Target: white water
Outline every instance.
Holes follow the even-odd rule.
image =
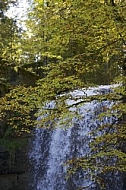
[[[54,130],[45,129],[37,128],[35,130],[34,139],[32,143],[32,147],[29,155],[32,165],[30,188],[30,190],[75,190],[81,187],[87,187],[86,190],[96,190],[97,188],[92,180],[88,174],[88,171],[83,171],[81,170],[66,181],[67,167],[64,163],[69,159],[76,158],[91,154],[90,153],[89,143],[92,137],[88,134],[92,130],[103,124],[109,123],[113,122],[115,118],[110,117],[106,117],[100,122],[97,117],[99,113],[101,113],[105,107],[110,108],[113,103],[108,101],[99,102],[93,101],[84,104],[77,108],[77,112],[83,117],[81,118],[73,118],[73,126],[66,128],[58,128]],[[80,100],[85,93],[86,96],[95,95],[101,93],[106,93],[110,92],[110,86],[104,86],[104,89],[102,86],[98,88],[91,88],[85,91],[86,92],[80,91],[75,91],[71,93],[74,97],[80,97]],[[113,190],[123,190],[118,188]],[[70,104],[74,103],[69,101],[68,103]]]

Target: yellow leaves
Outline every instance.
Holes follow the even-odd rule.
[[[19,87],[16,87],[7,94],[4,97],[0,98],[1,106],[1,114],[0,114],[2,118],[0,119],[3,120],[3,118],[6,122],[6,126],[8,130],[12,128],[12,132],[10,131],[9,135],[16,136],[22,135],[23,133],[30,132],[29,126],[30,127],[34,125],[34,122],[32,118],[31,113],[35,107],[35,102],[33,92],[34,92],[32,87],[26,88],[22,86],[17,86]],[[26,126],[25,128],[23,127]]]
[[[37,7],[38,12],[39,11],[42,11],[43,9],[43,7]]]

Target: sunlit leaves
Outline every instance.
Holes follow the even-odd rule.
[[[24,134],[30,132],[35,123],[32,118],[33,112],[37,112],[35,116],[41,116],[40,120],[37,124],[41,127],[56,127],[56,123],[60,124],[64,123],[69,127],[69,122],[75,113],[70,113],[70,108],[65,101],[70,98],[75,98],[68,95],[70,91],[87,87],[92,83],[97,84],[110,84],[117,75],[115,81],[122,85],[111,94],[94,97],[100,101],[104,100],[117,102],[111,109],[107,108],[98,116],[100,120],[107,116],[118,118],[119,122],[111,125],[103,125],[91,133],[96,135],[91,145],[92,154],[85,157],[69,160],[68,163],[70,167],[69,174],[74,174],[80,166],[84,170],[90,170],[92,177],[100,181],[94,172],[95,170],[99,174],[114,170],[125,170],[125,153],[119,150],[126,138],[125,133],[126,107],[125,105],[126,93],[125,89],[126,79],[124,75],[125,71],[122,71],[122,64],[124,57],[123,53],[124,47],[126,26],[125,22],[125,3],[122,1],[114,7],[109,4],[105,4],[103,0],[93,0],[85,1],[81,0],[53,1],[47,1],[35,0],[33,7],[26,22],[28,31],[22,31],[20,42],[18,36],[6,36],[8,31],[13,33],[13,29],[9,31],[10,27],[9,19],[6,23],[0,23],[5,28],[5,32],[0,28],[0,33],[3,35],[1,41],[2,56],[6,59],[9,55],[9,60],[18,60],[18,64],[24,74],[25,70],[35,74],[36,71],[40,71],[39,78],[36,82],[33,87],[29,86],[25,87],[21,84],[10,89],[7,94],[0,99],[0,118],[2,122],[6,120],[7,128],[3,135],[4,142],[7,137],[16,137]],[[109,160],[110,162],[115,155],[118,162],[114,163],[116,165],[109,165]],[[79,102],[75,107],[87,101],[94,100],[90,97]],[[54,101],[55,106],[51,108],[46,105]],[[18,68],[14,66],[16,72],[18,72]],[[10,25],[14,27],[16,32],[16,25]],[[35,68],[31,63],[35,62]],[[95,134],[100,132],[100,136]],[[43,76],[41,72],[45,72]]]

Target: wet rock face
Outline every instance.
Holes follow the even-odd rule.
[[[6,151],[2,150],[0,152],[0,174],[5,174],[9,172],[9,159],[10,155],[9,157],[9,152],[5,150]]]
[[[28,162],[26,154],[26,147],[21,150],[11,152],[11,153],[2,147],[0,147],[0,190],[27,190],[28,178],[29,175],[28,170]]]

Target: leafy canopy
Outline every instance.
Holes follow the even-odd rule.
[[[18,52],[14,58],[17,61],[13,68],[17,72],[23,75],[24,78],[34,80],[34,84],[29,85],[24,82],[23,78],[14,86],[12,85],[8,93],[5,93],[0,100],[0,105],[1,121],[7,119],[7,129],[3,137],[3,138],[22,135],[25,131],[30,131],[33,125],[31,115],[32,117],[33,112],[45,106],[47,102],[54,101],[56,105],[54,109],[41,109],[40,114],[48,113],[48,117],[40,121],[41,127],[45,127],[45,123],[49,120],[53,122],[55,128],[55,121],[69,114],[69,106],[66,105],[66,99],[71,98],[68,93],[70,91],[99,84],[109,84],[112,82],[118,82],[124,84],[114,94],[104,97],[109,100],[119,100],[124,99],[119,104],[115,104],[111,109],[116,110],[116,117],[122,120],[118,125],[108,126],[110,125],[102,126],[97,130],[105,130],[109,131],[110,128],[115,128],[115,132],[111,134],[108,133],[96,138],[92,144],[91,147],[94,154],[87,158],[76,159],[75,161],[68,161],[70,168],[70,173],[75,172],[79,166],[83,169],[89,167],[93,173],[93,171],[98,170],[98,166],[94,166],[94,162],[99,158],[103,158],[103,162],[97,163],[101,165],[112,157],[116,155],[118,161],[115,166],[105,165],[100,172],[104,172],[115,170],[125,171],[125,152],[121,149],[125,139],[125,116],[126,108],[125,101],[126,93],[125,89],[126,79],[126,68],[124,60],[124,56],[126,37],[126,18],[125,11],[126,5],[124,0],[120,1],[86,0],[70,0],[64,1],[52,0],[46,1],[34,0],[34,3],[29,14],[28,19],[26,23],[27,27],[27,31],[22,31],[20,34],[16,32],[19,42],[17,47],[17,41],[13,40],[13,46],[12,50]],[[2,54],[2,56],[10,61],[5,55],[10,55],[9,49],[5,48],[7,52]],[[5,43],[1,37],[1,44],[11,43],[9,37]],[[112,115],[112,111],[107,110],[107,114]],[[96,97],[101,101],[103,97]],[[104,145],[99,149],[102,143]],[[111,145],[116,144],[116,147]]]

